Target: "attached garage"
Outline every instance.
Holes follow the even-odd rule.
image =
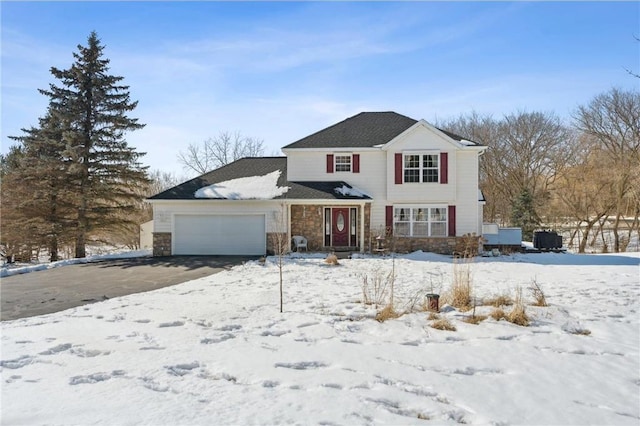
[[[173,254],[178,255],[263,255],[266,251],[265,214],[249,215],[195,215],[181,214],[174,216],[173,243]]]

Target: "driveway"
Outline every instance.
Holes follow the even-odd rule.
[[[2,278],[0,284],[0,320],[9,320],[52,313],[78,306],[130,294],[154,290],[210,275],[257,258],[241,256],[174,256],[172,257],[148,257],[113,260],[71,265]]]

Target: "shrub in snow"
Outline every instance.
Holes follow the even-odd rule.
[[[332,265],[339,265],[338,259],[336,255],[334,253],[330,253],[325,260],[325,263]]]
[[[399,317],[403,314],[402,313],[396,312],[392,304],[387,304],[383,309],[377,312],[375,319],[379,322],[383,322],[389,319],[394,319]]]
[[[430,324],[430,327],[440,330],[449,331],[455,331],[458,329],[446,318],[441,318],[434,321]]]
[[[472,314],[474,315],[464,317],[463,321],[467,323],[474,324],[476,325],[483,321],[487,319],[487,315],[478,315]]]
[[[512,309],[506,316],[506,320],[517,325],[524,326],[528,326],[530,322],[529,318],[526,313],[525,307],[522,296],[522,290],[519,286],[516,290],[516,295],[514,304]]]
[[[534,278],[529,289],[534,300],[533,306],[545,307],[548,306],[545,295],[541,287]]]
[[[492,306],[496,308],[499,308],[503,306],[509,306],[513,304],[513,300],[509,294],[503,292],[503,294],[484,299],[483,300],[483,306]]]
[[[449,290],[443,294],[442,301],[444,304],[448,304],[463,311],[471,309],[472,293],[471,258],[456,259],[453,264],[453,282]]]
[[[387,304],[387,300],[391,279],[390,274],[385,275],[381,270],[377,269],[370,274],[362,274],[362,283],[363,303],[367,305],[375,305],[377,306]]]
[[[506,319],[506,315],[505,311],[501,308],[500,307],[496,307],[490,314],[489,316],[493,318],[494,320],[499,321],[502,319]]]

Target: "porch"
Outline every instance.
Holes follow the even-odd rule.
[[[338,252],[369,251],[370,231],[370,217],[371,203],[364,203],[357,204],[332,205],[322,204],[290,204],[290,236],[299,235],[306,237],[308,241],[307,250],[312,251],[331,251]]]

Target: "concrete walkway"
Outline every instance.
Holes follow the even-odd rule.
[[[101,261],[92,263],[69,265],[47,270],[33,272],[2,278],[0,282],[0,321],[9,320],[52,313],[78,306],[134,293],[149,291],[196,279],[216,273],[257,257],[229,256],[175,256],[173,257],[148,257]]]

